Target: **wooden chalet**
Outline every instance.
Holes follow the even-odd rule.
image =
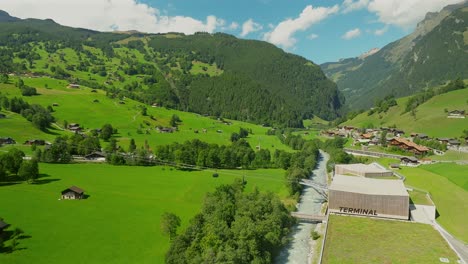
[[[85,159],[90,160],[102,161],[103,159],[105,162],[106,156],[103,152],[94,151],[96,152],[93,152],[87,155],[85,155]]]
[[[78,89],[81,87],[79,86],[81,85],[72,83],[68,85],[69,88]]]
[[[400,158],[400,160],[401,164],[410,165],[417,165],[419,162],[417,158],[415,157],[404,157]]]
[[[459,140],[455,139],[451,139],[449,140],[447,145],[450,146],[457,147],[461,145],[461,142]]]
[[[68,130],[76,132],[82,131],[81,130],[80,124],[76,123],[72,123],[68,125]]]
[[[450,118],[465,118],[465,110],[454,110],[449,112],[447,117]]]
[[[448,144],[449,140],[452,140],[452,138],[436,138],[437,141],[442,144]]]
[[[418,155],[422,155],[428,153],[430,149],[424,146],[419,145],[413,142],[406,139],[402,138],[395,137],[390,140],[389,143],[391,146],[395,146],[400,148],[401,149],[411,152]]]
[[[16,141],[10,137],[3,137],[5,138],[0,138],[0,144],[16,144]]]
[[[74,186],[72,186],[66,189],[61,192],[61,199],[83,199],[84,195],[84,190],[80,189],[81,188]]]

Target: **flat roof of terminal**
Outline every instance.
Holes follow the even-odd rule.
[[[357,164],[338,164],[335,166],[339,167],[337,166],[350,170],[368,173],[372,173],[391,172],[380,165],[376,163],[366,164],[359,163]]]
[[[333,178],[333,180],[329,188],[331,190],[350,192],[357,193],[373,195],[384,195],[405,196],[409,196],[405,186],[401,180],[393,180],[377,179],[361,177],[351,177],[337,174]]]

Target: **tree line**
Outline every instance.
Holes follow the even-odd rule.
[[[230,185],[224,185],[217,187],[215,191],[206,195],[201,212],[191,219],[190,224],[184,232],[172,239],[169,251],[167,252],[165,261],[169,264],[200,263],[271,263],[281,247],[287,243],[286,237],[295,221],[278,197],[272,193],[261,193],[256,189],[250,193],[244,193],[244,183],[239,180]]]
[[[23,180],[29,183],[34,182],[39,176],[39,168],[37,159],[25,160],[25,153],[22,151],[15,148],[11,148],[8,152],[4,153],[0,153],[0,182],[5,181],[14,181]]]

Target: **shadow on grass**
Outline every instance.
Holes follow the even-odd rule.
[[[89,198],[91,196],[87,194],[83,194],[83,198],[82,199],[84,200]]]
[[[18,251],[28,249],[25,247],[21,247],[20,245],[20,241],[22,240],[31,238],[32,236],[24,234],[22,230],[21,230],[17,228],[14,230],[8,230],[0,231],[0,236],[2,240],[4,243],[0,245],[0,254],[3,253],[11,253],[15,251]],[[6,245],[8,241],[9,242],[7,247]]]
[[[48,174],[39,174],[38,180],[37,178],[33,183],[33,184],[38,185],[46,184],[49,183],[58,181],[61,179],[52,178],[54,179],[46,179],[51,176]]]

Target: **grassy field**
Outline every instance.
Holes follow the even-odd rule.
[[[21,227],[29,238],[20,240],[19,250],[9,254],[0,254],[0,263],[55,263],[66,262],[72,259],[77,259],[79,263],[163,263],[165,253],[169,245],[169,239],[160,233],[160,217],[163,212],[175,212],[182,220],[182,230],[186,227],[190,218],[199,212],[205,193],[214,190],[215,186],[232,183],[235,178],[241,178],[245,173],[247,182],[246,190],[251,191],[256,186],[262,191],[273,191],[285,199],[287,192],[283,180],[283,170],[229,171],[218,171],[219,177],[213,179],[212,172],[202,171],[189,172],[174,170],[164,167],[120,167],[107,165],[89,164],[60,165],[40,164],[40,170],[43,175],[36,184],[0,185],[0,215],[13,227]],[[80,201],[58,200],[60,192],[71,185],[82,187],[89,198]]]
[[[451,150],[447,150],[444,155],[433,155],[428,158],[430,158],[434,160],[441,161],[451,161],[468,160],[468,153]]]
[[[323,258],[323,263],[330,264],[361,263],[359,264],[372,263],[412,263],[419,264],[440,263],[439,257],[444,257],[449,259],[451,263],[456,263],[457,257],[446,242],[436,230],[430,225],[405,222],[373,219],[357,217],[331,215],[328,224],[328,231]]]
[[[64,81],[43,77],[45,78],[24,78],[26,84],[37,88],[39,96],[23,97],[27,102],[40,104],[44,106],[58,104],[53,114],[57,121],[58,126],[63,126],[64,119],[70,123],[79,123],[86,129],[96,129],[107,123],[111,124],[119,130],[117,137],[120,146],[127,148],[131,138],[134,138],[138,146],[143,145],[146,139],[151,148],[159,144],[168,144],[174,142],[180,142],[197,138],[206,142],[220,144],[229,144],[231,133],[238,132],[240,127],[253,131],[247,139],[253,148],[257,146],[271,150],[278,149],[291,150],[275,136],[265,135],[268,128],[244,122],[226,120],[232,124],[228,125],[218,120],[196,114],[161,108],[155,108],[147,106],[147,116],[141,115],[141,108],[142,104],[129,99],[125,99],[125,104],[120,104],[118,99],[112,99],[107,97],[104,92],[99,90],[94,94],[90,88],[82,87],[75,89],[65,88],[68,84]],[[51,140],[58,134],[69,133],[58,130],[47,134],[37,130],[33,126],[19,115],[8,113],[14,119],[0,119],[0,136],[10,136],[22,143],[27,139],[36,138]],[[179,131],[175,133],[160,133],[156,131],[155,126],[169,126],[169,122],[173,114],[177,114],[183,122],[179,127]],[[0,91],[9,96],[20,96],[19,89],[11,85],[0,85]],[[18,124],[14,126],[3,126],[2,123],[12,122],[16,120]],[[25,127],[20,135],[15,134],[16,129],[21,126]],[[202,133],[203,129],[207,129],[207,133]],[[92,102],[96,99],[100,102]],[[141,135],[137,130],[142,131]],[[200,133],[195,133],[196,129]]]
[[[467,97],[468,99],[468,89],[462,89],[433,97],[433,98],[418,107],[416,113],[416,120],[408,113],[402,114],[408,97],[397,99],[398,105],[389,109],[387,113],[383,114],[375,113],[369,117],[367,112],[360,114],[353,119],[342,124],[345,125],[351,125],[359,127],[363,127],[371,125],[375,127],[396,125],[398,128],[402,129],[408,134],[412,132],[424,133],[432,137],[461,137],[462,131],[468,127],[468,118],[462,119],[448,119],[445,109],[449,111],[457,109],[468,110]]]
[[[466,223],[466,217],[462,212],[468,211],[468,191],[461,186],[466,185],[466,173],[468,170],[468,165],[463,166],[447,163],[440,163],[442,164],[426,165],[415,168],[411,168],[403,167],[400,171],[406,178],[405,185],[420,188],[429,191],[436,206],[439,215],[436,220],[454,236],[466,242],[468,241],[468,229]]]

